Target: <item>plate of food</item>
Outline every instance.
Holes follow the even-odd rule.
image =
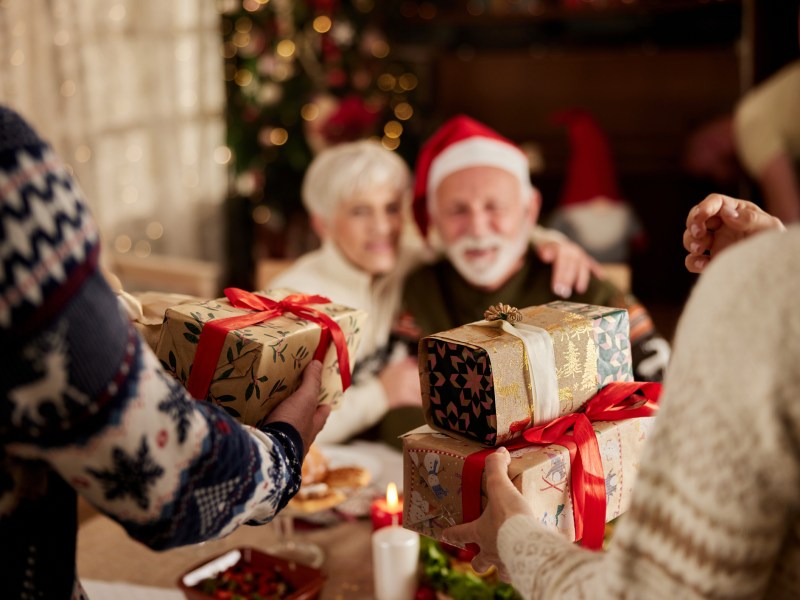
[[[338,507],[368,489],[370,482],[374,480],[380,471],[380,463],[370,457],[345,446],[333,445],[312,445],[305,458],[302,469],[302,484],[300,490],[290,502],[288,508],[303,515],[309,515],[329,510]]]

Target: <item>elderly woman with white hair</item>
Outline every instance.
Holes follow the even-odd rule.
[[[433,251],[422,244],[407,215],[411,197],[411,173],[402,158],[373,141],[362,140],[338,145],[323,151],[313,160],[304,178],[302,196],[313,229],[322,241],[321,247],[299,258],[293,266],[270,282],[269,287],[281,287],[324,295],[339,303],[366,310],[369,315],[355,362],[353,383],[345,394],[342,409],[333,412],[317,438],[320,443],[340,443],[372,427],[391,409],[418,414],[418,422],[422,422],[420,386],[416,357],[408,357],[404,343],[396,343],[391,334],[399,308],[404,277]],[[572,286],[597,265],[576,245],[557,233],[539,230],[533,240],[542,259],[554,263],[553,286]]]

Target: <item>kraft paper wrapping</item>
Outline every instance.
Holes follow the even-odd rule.
[[[419,343],[419,358],[423,407],[427,422],[432,428],[466,440],[493,447],[516,437],[535,420],[535,393],[529,375],[528,360],[539,360],[527,356],[521,340],[483,322],[476,322],[425,337]],[[558,416],[578,411],[602,386],[614,381],[633,381],[627,310],[566,302],[555,302],[521,309],[522,323],[544,329],[552,340],[558,389]]]
[[[321,334],[321,328],[316,324],[288,313],[256,325],[228,333],[210,386],[208,399],[223,408],[232,416],[244,424],[259,426],[276,406],[299,387],[304,369],[312,359]],[[185,304],[167,309],[156,352],[162,366],[186,386],[203,326],[208,321],[252,312],[234,307],[224,298]],[[366,315],[365,311],[330,303],[309,305],[327,314],[341,327],[346,339],[352,369]],[[337,407],[343,394],[338,360],[332,343],[324,358],[320,402]],[[260,294],[276,301],[296,292],[277,288]]]
[[[439,540],[445,528],[463,522],[461,477],[465,459],[471,453],[482,450],[481,446],[444,435],[424,426],[404,435],[404,504],[403,527]],[[570,458],[567,448],[554,444],[546,446],[531,446],[512,451],[509,474],[515,487],[524,495],[540,524],[565,536],[569,541],[575,541],[573,507],[570,488]],[[641,455],[654,422],[653,416],[617,421],[592,423],[598,439],[605,477],[607,507],[605,517],[606,523],[627,511],[639,467]],[[482,510],[486,505],[485,474],[480,492]]]

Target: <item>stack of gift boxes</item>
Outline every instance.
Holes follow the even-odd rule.
[[[599,547],[604,523],[625,512],[637,473],[642,449],[652,426],[658,384],[633,384],[627,311],[564,301],[519,310],[501,305],[487,311],[487,319],[423,338],[418,345],[423,406],[428,425],[404,435],[404,527],[440,540],[443,529],[478,517],[487,500],[482,466],[487,455],[502,443],[511,451],[510,476],[542,524],[588,546]],[[189,301],[166,310],[156,351],[163,367],[184,384],[195,398],[215,402],[243,424],[261,426],[273,408],[300,386],[303,370],[314,357],[324,362],[320,401],[336,406],[348,386],[366,312],[333,303],[325,298],[275,289],[260,295],[229,288],[224,299]]]
[[[541,523],[572,540],[583,539],[585,546],[598,547],[602,542],[603,524],[626,511],[644,443],[651,429],[653,414],[658,391],[657,384],[633,384],[627,311],[564,301],[520,309],[499,305],[487,311],[487,319],[423,338],[419,345],[423,407],[428,425],[403,435],[404,457],[404,527],[440,540],[443,529],[478,517],[486,502],[483,462],[500,443],[511,450],[509,474]]]

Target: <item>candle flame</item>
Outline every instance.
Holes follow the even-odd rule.
[[[398,496],[397,487],[394,482],[390,482],[387,486],[386,497],[387,504],[389,508],[394,508],[398,506]]]

